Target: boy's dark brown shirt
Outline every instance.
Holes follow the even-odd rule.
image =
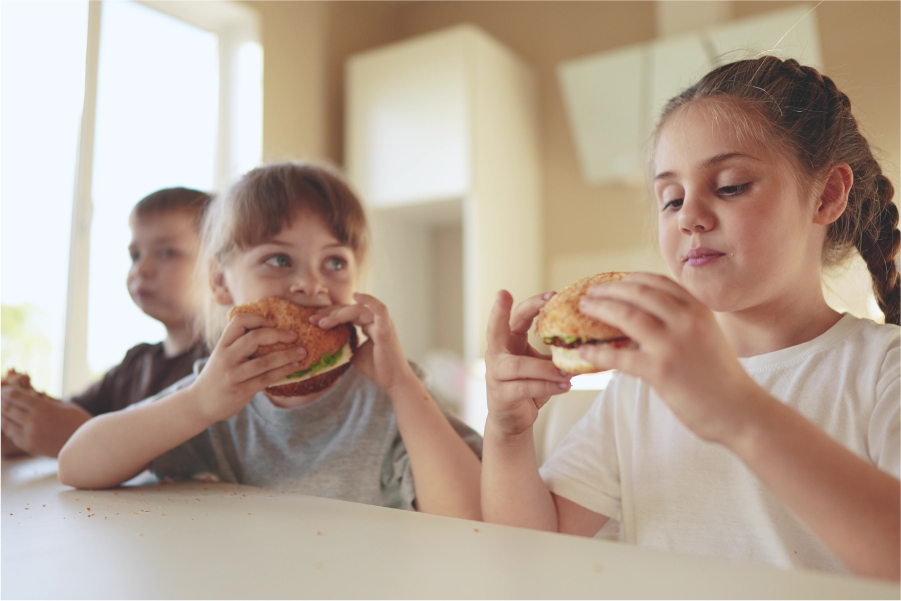
[[[129,350],[121,363],[108,371],[102,379],[71,400],[95,416],[122,409],[157,393],[191,373],[193,364],[198,359],[208,356],[209,352],[205,344],[201,342],[176,357],[166,358],[162,343],[152,344],[142,343]]]

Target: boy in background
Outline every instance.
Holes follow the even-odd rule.
[[[132,262],[126,279],[130,297],[144,313],[162,323],[166,329],[166,338],[158,344],[141,343],[129,350],[121,363],[108,371],[104,377],[70,402],[63,402],[45,395],[9,386],[2,386],[2,457],[26,453],[55,457],[72,434],[91,417],[118,410],[153,395],[191,373],[194,361],[209,354],[205,344],[196,333],[194,326],[193,288],[194,270],[199,244],[200,221],[211,198],[207,193],[185,188],[169,188],[153,192],[135,205],[128,221],[133,234],[129,250]]]

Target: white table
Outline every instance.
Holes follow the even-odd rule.
[[[692,598],[900,598],[897,584],[773,568],[660,552],[626,545],[407,512],[243,486],[194,482],[128,486],[113,490],[73,490],[57,483],[55,459],[4,460],[2,467],[2,577],[0,595],[5,598]]]

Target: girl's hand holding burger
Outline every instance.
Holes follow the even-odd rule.
[[[296,371],[300,365],[299,361],[306,356],[306,350],[299,346],[267,354],[261,357],[251,358],[260,346],[293,342],[297,336],[296,332],[276,329],[270,319],[250,313],[243,313],[234,316],[228,324],[205,366],[191,387],[203,419],[210,424],[230,418],[242,410],[252,399],[254,395]]]
[[[353,365],[382,388],[390,392],[396,386],[418,380],[407,360],[392,320],[385,305],[371,295],[355,292],[353,296],[358,304],[346,305],[333,305],[322,309],[309,319],[314,324],[326,330],[346,322],[360,327],[368,340],[355,351],[352,361]]]
[[[639,344],[637,348],[616,348],[600,345],[583,345],[580,352],[584,359],[596,365],[619,370],[648,382],[684,424],[705,440],[725,443],[742,430],[754,413],[762,396],[769,397],[746,373],[725,338],[712,312],[681,286],[665,276],[646,273],[633,273],[618,281],[594,285],[580,302],[581,313],[614,325]]]
[[[545,303],[552,297],[553,293],[535,296],[523,301],[511,312],[513,299],[509,292],[503,290],[498,293],[495,303],[489,316],[486,360],[486,380],[489,416],[488,420],[502,435],[517,436],[529,430],[536,421],[539,409],[545,405],[551,396],[567,391],[570,387],[569,376],[554,366],[549,357],[539,352],[528,343],[528,334],[532,323]]]

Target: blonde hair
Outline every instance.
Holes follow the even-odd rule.
[[[320,218],[339,242],[351,248],[358,263],[365,263],[369,237],[367,221],[361,202],[336,169],[324,164],[305,162],[287,162],[263,166],[246,173],[224,196],[214,199],[205,213],[201,229],[201,242],[197,267],[197,281],[206,284],[198,287],[199,332],[211,350],[215,347],[225,327],[227,309],[216,302],[210,285],[212,280],[236,253],[258,245],[270,239],[304,215]]]

